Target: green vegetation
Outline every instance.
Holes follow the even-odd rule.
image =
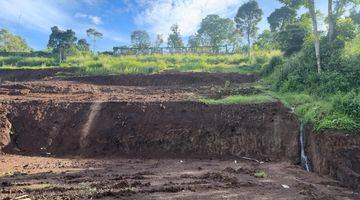
[[[258,94],[254,95],[248,95],[250,96],[242,95],[235,95],[226,97],[222,99],[205,99],[207,98],[198,99],[202,102],[208,104],[226,104],[224,105],[233,104],[246,104],[255,103],[253,104],[259,103],[274,102],[275,100],[274,98],[268,95],[262,94]]]
[[[12,56],[6,57],[0,56],[0,67],[1,69],[5,68],[28,67],[40,68],[43,67],[56,66],[59,64],[58,63],[56,59],[51,57],[50,58],[42,57],[28,57]]]
[[[254,176],[257,178],[267,178],[267,174],[264,170],[260,170],[256,172],[255,171]]]
[[[31,51],[31,49],[27,44],[25,40],[19,36],[12,34],[12,33],[5,29],[0,29],[0,52],[27,52]]]
[[[336,39],[330,42],[326,36],[322,37],[320,43],[320,54],[322,66],[322,71],[318,74],[316,61],[314,58],[315,53],[311,40],[306,42],[300,51],[292,56],[283,58],[279,57],[275,57],[270,60],[269,64],[264,65],[262,72],[264,79],[264,84],[268,86],[272,91],[272,95],[284,102],[288,106],[293,108],[295,113],[304,121],[313,124],[316,130],[331,129],[342,130],[351,133],[359,133],[360,127],[360,119],[359,115],[360,111],[360,82],[358,78],[360,75],[360,38],[358,28],[354,28],[352,34],[344,29],[337,32]]]
[[[248,73],[255,73],[260,71],[261,67],[261,63],[266,63],[271,57],[282,55],[279,51],[260,51],[255,53],[251,59],[242,54],[228,55],[207,55],[185,54],[162,55],[158,54],[152,55],[126,56],[117,57],[106,55],[95,56],[88,54],[80,54],[76,56],[69,57],[66,62],[61,65],[67,67],[79,67],[82,71],[82,73],[89,74],[126,74],[141,73],[146,74],[172,70],[172,71],[189,72],[191,71],[196,72],[225,72]]]

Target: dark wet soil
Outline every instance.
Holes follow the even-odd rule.
[[[305,172],[299,167],[286,162],[271,163],[259,163],[243,160],[228,160],[158,159],[121,159],[117,158],[101,159],[57,158],[17,156],[11,155],[2,155],[0,159],[0,183],[1,187],[0,194],[3,199],[12,199],[23,196],[32,199],[255,199],[356,199],[360,198],[359,194],[345,188],[340,187],[336,181],[310,173]],[[263,173],[265,176],[257,176],[257,173]]]

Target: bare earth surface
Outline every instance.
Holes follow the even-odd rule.
[[[241,160],[185,160],[165,159],[157,160],[145,159],[96,159],[29,157],[10,155],[0,155],[0,183],[1,187],[0,194],[3,199],[13,199],[20,197],[34,199],[157,199],[294,199],[358,199],[360,195],[349,190],[338,186],[337,182],[327,178],[303,171],[300,167],[284,162],[260,164],[256,162]],[[264,171],[267,177],[255,177],[254,173]]]
[[[16,144],[12,144],[15,148],[11,150],[16,154],[5,154],[0,152],[0,199],[139,199],[242,199],[246,200],[277,199],[360,199],[360,194],[342,186],[335,180],[304,171],[301,167],[286,161],[272,162],[257,162],[244,159],[211,160],[207,159],[144,159],[120,157],[90,158],[67,156],[63,157],[56,157],[49,153],[48,157],[15,155],[22,150],[16,148]],[[93,102],[97,101],[108,102],[165,102],[169,103],[194,101],[201,96],[219,97],[218,91],[226,85],[230,85],[240,89],[239,94],[247,94],[256,91],[250,84],[256,80],[255,76],[214,74],[197,74],[179,74],[144,76],[138,75],[118,77],[104,77],[72,79],[65,80],[49,78],[16,82],[4,82],[0,84],[0,108],[2,103],[7,106],[14,104],[36,101],[41,103],[52,102]],[[24,136],[46,132],[65,119],[55,119],[54,126],[50,123],[44,125],[38,121],[44,113],[40,113],[38,118],[30,111],[25,117],[30,120],[12,121],[14,127],[28,127],[18,134]],[[253,127],[257,127],[261,131],[261,126],[253,126],[254,119],[250,123],[239,126],[238,134],[234,128],[230,130],[233,134],[244,135]],[[253,106],[245,109],[247,113],[262,113],[258,121],[264,121],[266,112],[272,113],[264,108],[262,112],[257,107]],[[25,107],[16,114],[7,112],[8,116],[14,115],[13,119],[20,118],[26,111]],[[150,124],[159,121],[167,124],[166,120],[156,120],[148,117],[152,120],[139,121],[145,124]],[[169,126],[179,124],[185,120],[181,116],[178,120],[170,121]],[[105,117],[109,117],[112,108],[102,110]],[[3,129],[9,134],[13,134],[9,127],[4,125]],[[254,140],[254,144],[261,146],[262,141]],[[171,115],[165,111],[161,111],[168,119]],[[136,116],[137,111],[133,109],[129,114]],[[195,106],[189,105],[187,109],[191,111]],[[75,140],[73,135],[65,141]],[[102,123],[92,129],[101,128]],[[133,137],[132,128],[128,134]],[[218,112],[227,114],[224,109]],[[168,110],[162,106],[159,110]],[[54,116],[60,112],[54,110]],[[269,122],[272,128],[275,122]],[[67,128],[76,130],[68,126],[61,129]],[[22,75],[24,80],[28,76]],[[141,131],[146,133],[147,128]],[[157,140],[154,145],[159,145]],[[53,113],[47,113],[50,117]],[[180,113],[185,113],[185,109]],[[196,120],[191,121],[196,124]]]

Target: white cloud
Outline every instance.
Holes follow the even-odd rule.
[[[15,27],[17,30],[19,27],[47,34],[51,32],[51,26],[58,26],[62,29],[73,29],[79,38],[85,38],[86,34],[85,33],[87,29],[96,25],[102,25],[102,19],[97,16],[80,13],[73,14],[75,10],[77,10],[83,6],[82,2],[88,4],[92,5],[98,1],[94,0],[84,0],[80,1],[68,0],[57,1],[43,0],[0,0],[0,8],[1,12],[0,17],[0,27]],[[95,28],[104,34],[104,39],[119,42],[127,41],[127,38],[118,33],[99,26]],[[84,17],[84,21],[78,19]]]
[[[98,16],[90,15],[82,13],[76,13],[75,16],[75,18],[81,18],[90,20],[90,22],[96,25],[102,24],[102,20],[101,17]]]
[[[42,32],[49,32],[51,27],[55,25],[64,26],[71,22],[71,18],[65,14],[52,3],[54,1],[40,0],[35,0],[31,1],[27,0],[1,0],[0,3],[1,12],[0,16],[0,20],[4,21],[10,24],[17,24],[25,27],[31,29],[35,29]]]
[[[136,26],[143,27],[148,30],[153,34],[168,34],[172,24],[178,24],[182,35],[188,36],[196,32],[201,21],[204,18],[209,14],[217,14],[224,17],[233,17],[235,14],[238,8],[244,2],[240,0],[168,0],[150,1],[138,0],[138,5],[143,6],[143,11],[138,13],[135,19]]]

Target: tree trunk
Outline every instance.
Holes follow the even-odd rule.
[[[333,0],[328,0],[328,23],[329,27],[328,34],[328,42],[331,43],[334,39],[335,28],[336,22],[334,18],[333,11]]]
[[[248,48],[248,58],[252,57],[251,56],[251,43],[250,36],[250,32],[249,30],[247,34]]]
[[[319,75],[321,72],[321,66],[320,49],[320,45],[318,29],[317,22],[316,14],[315,9],[314,0],[308,0],[309,4],[309,12],[311,16],[313,24],[314,42],[317,65],[317,70]]]

